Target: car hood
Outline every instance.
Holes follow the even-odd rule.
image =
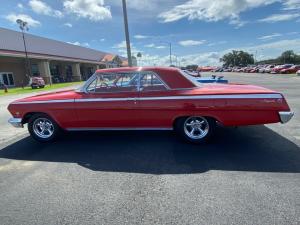
[[[279,93],[272,90],[258,86],[251,85],[237,84],[204,84],[203,86],[198,88],[193,91],[193,94],[268,94]]]
[[[78,98],[79,94],[74,90],[63,90],[65,91],[61,91],[55,92],[45,93],[33,96],[20,99],[13,102],[13,103],[24,102],[42,101],[61,100],[73,100],[76,98]]]

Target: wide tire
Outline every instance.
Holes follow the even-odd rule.
[[[61,132],[60,128],[57,124],[51,117],[46,114],[36,114],[32,116],[29,120],[28,125],[28,130],[32,138],[40,142],[49,142],[54,140],[58,137]]]
[[[216,121],[214,119],[206,117],[196,116],[192,116],[194,117],[189,117],[181,118],[176,121],[175,128],[176,132],[186,141],[197,144],[207,143],[210,139],[214,133],[216,125]]]

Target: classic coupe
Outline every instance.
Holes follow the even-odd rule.
[[[223,84],[219,83],[207,84],[200,83],[183,71],[175,68],[149,67],[137,68],[120,68],[97,70],[93,76],[85,82],[83,86],[77,90],[72,90],[43,94],[18,100],[11,103],[7,108],[13,117],[9,121],[14,127],[21,127],[28,122],[28,131],[34,139],[43,142],[51,141],[57,137],[61,131],[113,130],[174,130],[186,140],[195,143],[206,142],[213,134],[217,123],[226,126],[238,126],[287,122],[294,116],[283,95],[277,92],[256,86],[239,84]]]

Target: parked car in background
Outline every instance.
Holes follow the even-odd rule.
[[[274,65],[269,65],[264,69],[264,73],[271,73],[272,69],[276,66]]]
[[[271,70],[271,73],[275,74],[282,73],[280,72],[284,69],[287,69],[293,66],[293,64],[287,64],[283,65],[279,65],[275,67]]]
[[[296,74],[299,75],[300,75],[300,70],[298,70]]]
[[[213,134],[217,123],[226,126],[238,126],[273,123],[286,123],[294,116],[283,95],[275,91],[252,85],[230,84],[201,84],[183,71],[176,68],[144,67],[133,67],[131,68],[119,68],[99,70],[79,89],[45,94],[24,98],[13,102],[7,107],[13,117],[9,121],[14,127],[21,127],[28,122],[28,131],[34,139],[43,142],[51,141],[57,137],[61,130],[69,131],[106,130],[174,130],[187,141],[194,143],[202,143],[207,141]]]
[[[43,78],[41,77],[33,77],[31,78],[30,79],[30,83],[29,85],[33,88],[31,89],[44,88],[45,86],[45,82]]]
[[[202,72],[210,72],[215,70],[215,67],[208,66],[204,66],[202,67],[198,67],[197,71]]]
[[[282,74],[293,74],[297,72],[299,69],[300,71],[300,65],[295,65],[289,68],[283,69],[279,72]]]

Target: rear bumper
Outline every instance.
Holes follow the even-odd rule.
[[[294,112],[290,112],[291,111],[287,112],[279,112],[280,119],[281,123],[285,124],[286,123],[290,121],[294,115]]]
[[[23,128],[22,119],[20,118],[10,118],[8,121],[11,125],[17,128]]]

